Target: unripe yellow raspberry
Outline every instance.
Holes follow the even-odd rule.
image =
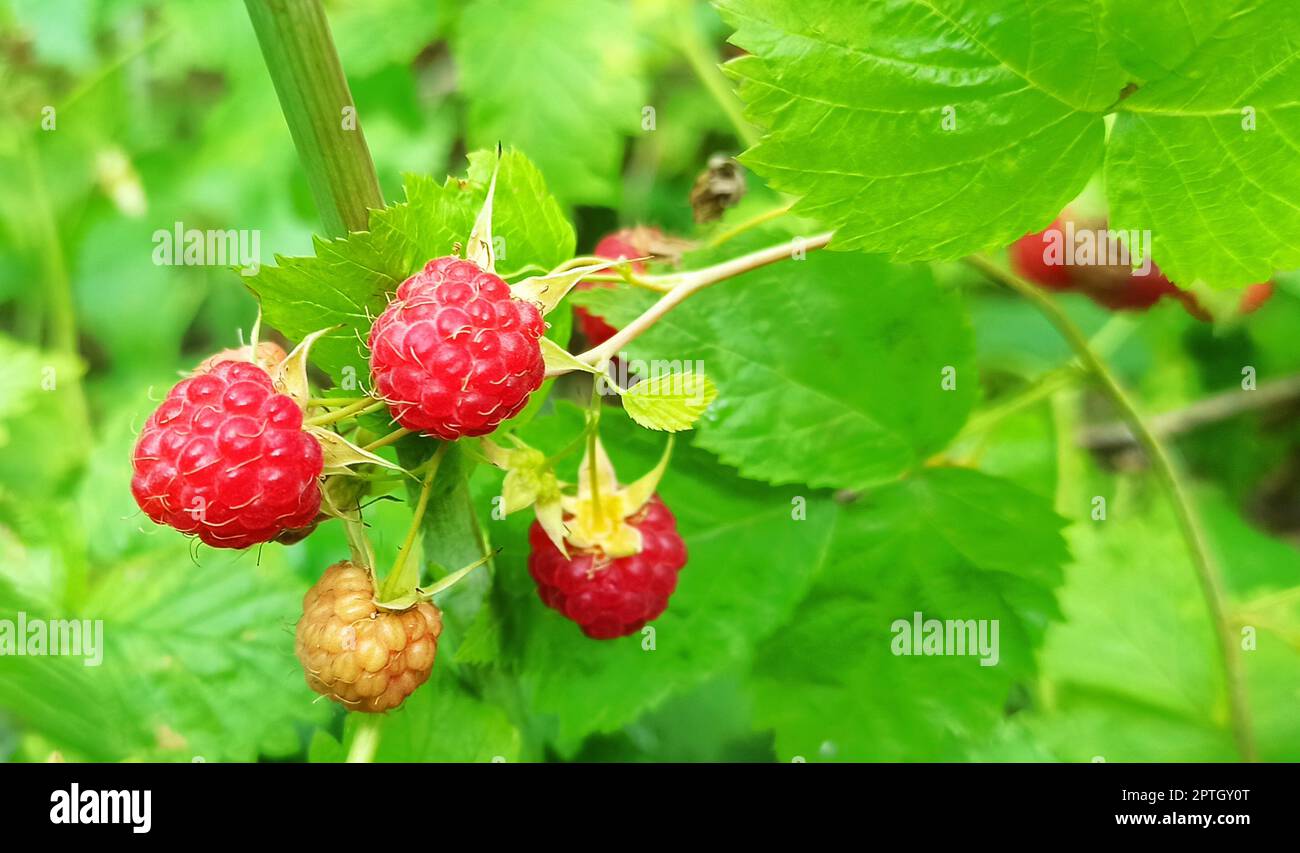
[[[355,711],[380,713],[397,707],[430,676],[442,627],[440,611],[432,604],[422,601],[403,611],[386,610],[375,605],[373,583],[369,571],[345,560],[330,567],[304,597],[304,611],[296,632],[296,652],[311,688]]]

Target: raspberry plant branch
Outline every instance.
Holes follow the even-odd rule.
[[[326,408],[345,407],[364,402],[373,402],[375,398],[365,397],[312,397],[307,400],[308,406]]]
[[[344,108],[354,107],[320,0],[245,0],[257,38],[328,235],[336,237],[368,227],[369,210],[384,207],[377,174],[357,120],[349,131],[343,128]],[[426,557],[456,565],[456,555],[485,553],[485,539],[468,493],[468,476],[462,466],[456,466],[455,485],[434,495],[426,519]]]
[[[824,232],[808,238],[797,238],[696,270],[657,276],[639,276],[638,281],[664,292],[664,296],[642,314],[603,343],[576,356],[578,360],[589,365],[597,366],[607,361],[633,340],[650,328],[675,307],[695,293],[709,286],[781,260],[795,258],[799,253],[824,248],[830,241],[833,232]],[[548,370],[548,375],[558,375],[569,371],[565,369]]]
[[[1076,324],[1052,299],[1031,283],[979,256],[968,256],[964,261],[989,279],[1005,286],[1029,300],[1053,325],[1075,352],[1081,364],[1096,380],[1130,428],[1168,494],[1200,585],[1215,631],[1224,667],[1233,735],[1242,760],[1254,762],[1257,756],[1240,651],[1227,613],[1226,598],[1220,571],[1211,552],[1205,529],[1173,457],[1151,428],[1128,393]]]
[[[1184,407],[1150,417],[1150,425],[1153,432],[1160,436],[1174,436],[1192,431],[1202,426],[1222,421],[1243,413],[1262,410],[1300,399],[1300,376],[1290,376],[1260,384],[1254,391],[1232,390],[1209,396]],[[1098,424],[1084,429],[1079,436],[1079,445],[1089,448],[1118,448],[1136,443],[1133,433],[1124,422]]]
[[[327,233],[334,238],[368,228],[369,210],[384,207],[378,179],[334,45],[320,0],[246,0],[246,5],[279,100]]]

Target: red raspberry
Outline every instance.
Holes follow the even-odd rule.
[[[1019,275],[1048,289],[1062,291],[1073,289],[1075,282],[1071,268],[1063,264],[1048,264],[1045,258],[1050,246],[1049,235],[1056,241],[1058,246],[1064,246],[1063,220],[1058,218],[1042,231],[1029,234],[1019,239],[1009,248],[1009,259],[1012,267]]]
[[[660,235],[657,230],[624,229],[606,236],[596,245],[593,254],[599,257],[614,260],[642,257],[646,255],[633,240],[634,235],[641,233],[652,237]],[[576,307],[574,313],[579,328],[590,347],[598,346],[617,333],[617,329],[602,318],[581,307]],[[614,283],[585,281],[575,285],[577,290],[589,289],[598,286],[611,287]],[[644,273],[645,263],[638,261],[631,265],[633,270],[638,273]]]
[[[1156,264],[1152,263],[1150,269],[1144,273],[1135,270],[1113,267],[1098,267],[1081,288],[1094,302],[1113,311],[1127,310],[1146,311],[1167,296],[1181,303],[1189,314],[1198,320],[1207,321],[1212,319],[1192,292],[1183,290],[1165,277]]]
[[[1250,314],[1262,307],[1274,294],[1275,287],[1272,281],[1249,285],[1243,292],[1240,302],[1240,313],[1245,314]]]
[[[433,434],[444,440],[487,434],[525,407],[530,394],[541,385],[545,371],[539,340],[546,328],[539,309],[531,303],[513,298],[505,280],[469,261],[449,256],[430,261],[423,270],[405,281],[370,331],[371,369],[377,394],[387,401],[394,418],[405,428]]]
[[[638,514],[627,521],[642,534],[642,550],[636,554],[607,561],[600,552],[570,550],[571,558],[565,558],[538,523],[534,522],[529,532],[530,544],[529,569],[544,603],[578,624],[587,636],[597,639],[607,639],[633,634],[665,610],[670,596],[676,587],[678,573],[687,561],[686,546],[677,531],[674,517],[658,496],[654,496]]]
[[[374,603],[374,584],[367,570],[345,560],[330,567],[304,597],[304,612],[296,630],[295,651],[304,669],[309,687],[354,711],[379,713],[398,707],[431,673],[442,628],[441,613],[435,605],[422,601],[402,611],[383,610]]]
[[[281,533],[310,526],[319,512],[321,497],[318,480],[323,464],[321,447],[315,438],[302,430],[303,413],[291,397],[276,392],[268,373],[250,362],[226,361],[213,366],[208,373],[181,380],[145,423],[133,452],[132,492],[139,506],[153,521],[199,537],[207,545],[226,548],[243,548],[273,539]]]

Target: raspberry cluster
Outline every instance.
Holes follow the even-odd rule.
[[[571,550],[569,559],[559,551],[538,523],[532,525],[529,535],[531,548],[528,565],[541,599],[545,604],[578,624],[586,635],[595,639],[608,639],[633,634],[664,611],[687,559],[686,547],[676,528],[674,516],[656,494],[630,522],[640,532],[643,548],[636,554],[609,560],[600,552]]]
[[[215,547],[242,549],[312,525],[320,509],[321,495],[318,481],[323,464],[321,447],[315,438],[303,431],[303,413],[291,397],[277,392],[264,369],[245,361],[225,361],[210,366],[207,372],[180,381],[145,423],[133,452],[132,492],[140,508],[156,523],[168,525]]]
[[[374,584],[368,571],[346,560],[330,567],[304,597],[303,614],[296,631],[295,650],[311,689],[355,711],[378,713],[398,707],[431,673],[442,628],[441,614],[433,604],[422,601],[401,612],[379,608],[374,601]]]
[[[487,434],[525,407],[530,394],[539,387],[546,372],[539,342],[546,326],[536,305],[512,297],[510,289],[500,277],[467,260],[445,257],[430,261],[421,272],[406,280],[373,326],[369,336],[372,376],[377,394],[387,401],[394,418],[404,427],[448,440]]]

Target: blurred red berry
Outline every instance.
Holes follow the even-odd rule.
[[[1009,257],[1012,268],[1021,276],[1048,289],[1059,291],[1072,290],[1075,284],[1072,269],[1063,263],[1049,263],[1047,257],[1054,241],[1057,252],[1061,251],[1064,245],[1063,218],[1057,218],[1046,229],[1022,237],[1010,246]]]
[[[658,238],[661,233],[654,229],[623,229],[606,236],[598,242],[593,252],[596,256],[612,260],[637,258],[647,256],[644,244],[647,237]],[[617,329],[602,318],[581,307],[576,307],[574,312],[577,325],[590,347],[598,346],[617,333]],[[598,286],[612,287],[614,283],[583,281],[576,286],[577,291]],[[641,273],[645,271],[645,262],[637,261],[631,265],[634,272]]]
[[[1275,287],[1272,281],[1249,285],[1243,292],[1240,302],[1240,313],[1249,314],[1255,312],[1271,299],[1275,291]]]

